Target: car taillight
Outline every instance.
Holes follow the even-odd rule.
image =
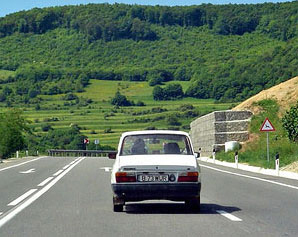
[[[185,173],[181,173],[178,178],[178,182],[198,182],[198,176],[199,176],[198,172],[189,172]]]
[[[136,182],[136,177],[135,173],[119,172],[118,171],[115,175],[116,177],[116,181],[117,183],[126,182]]]

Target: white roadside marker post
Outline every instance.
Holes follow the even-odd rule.
[[[279,175],[279,153],[277,152],[275,156],[275,166],[277,174],[278,177]]]
[[[235,154],[235,163],[237,170],[238,168],[238,151],[236,151]]]
[[[215,163],[216,153],[216,151],[214,147],[212,155],[213,157],[213,163]]]
[[[16,158],[19,158],[19,151],[16,151]]]

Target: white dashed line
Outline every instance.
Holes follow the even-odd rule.
[[[22,201],[36,191],[38,190],[36,189],[32,189],[30,190],[18,198],[8,204],[8,206],[14,206],[21,202]]]
[[[233,215],[222,210],[216,210],[216,212],[232,221],[236,221],[239,222],[243,220]]]
[[[44,180],[44,181],[37,185],[37,186],[42,187],[43,186],[53,179],[53,177],[50,177]]]
[[[102,167],[101,169],[105,170],[105,172],[109,172],[113,169],[110,167]]]
[[[61,170],[57,171],[54,175],[53,173],[53,176],[57,176],[63,172],[63,170]]]

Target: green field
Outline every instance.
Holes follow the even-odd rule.
[[[63,95],[48,96],[44,95],[39,97],[43,99],[40,104],[41,110],[36,110],[34,104],[27,107],[23,107],[25,118],[30,122],[30,126],[35,133],[44,133],[41,128],[45,124],[50,124],[54,129],[66,127],[72,124],[77,124],[81,128],[81,132],[90,138],[92,143],[95,139],[99,139],[102,145],[109,145],[116,147],[121,133],[126,131],[135,130],[140,130],[152,127],[159,129],[177,129],[189,131],[188,127],[190,123],[196,117],[183,116],[180,106],[184,104],[189,104],[194,106],[194,110],[199,116],[215,110],[221,110],[230,108],[232,104],[226,103],[214,103],[214,99],[203,100],[191,98],[185,98],[180,100],[166,101],[154,101],[152,97],[152,92],[153,88],[149,86],[147,82],[106,81],[100,80],[90,80],[90,85],[87,86],[85,92],[80,93],[76,93],[77,96],[92,99],[93,102],[87,106],[80,106],[76,105],[66,106],[64,104]],[[120,107],[116,108],[110,104],[110,100],[115,94],[117,89],[130,100],[136,101],[143,101],[146,106],[142,106]],[[182,124],[178,126],[172,126],[167,123],[166,118],[169,114],[178,114],[178,121]],[[167,110],[162,112],[152,112],[152,109],[159,107]],[[185,90],[190,82],[179,82]],[[1,107],[2,112],[7,108]],[[108,129],[112,130],[109,133]]]

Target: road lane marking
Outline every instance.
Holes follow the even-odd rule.
[[[113,169],[110,167],[102,167],[101,169],[105,170],[105,172],[109,172]]]
[[[64,165],[63,169],[66,169],[71,165],[69,164],[65,166]]]
[[[70,164],[71,166],[74,162],[75,164],[75,160],[71,162]]]
[[[30,169],[26,171],[21,171],[18,173],[25,174],[34,173],[35,172],[35,168],[31,168],[33,169]]]
[[[236,221],[239,222],[243,220],[233,215],[222,210],[216,210],[216,212],[232,221]]]
[[[0,217],[3,213],[4,212],[0,212]]]
[[[278,182],[265,179],[256,177],[254,176],[245,175],[232,172],[223,170],[216,168],[200,164],[201,167],[209,168],[210,169],[224,173],[225,173],[242,177],[247,178],[254,179],[256,180],[265,182],[282,186],[298,190],[298,187],[296,186],[286,184]]]
[[[53,179],[55,177],[50,177],[44,180],[44,181],[37,185],[37,186],[42,187],[43,186]]]
[[[83,160],[86,158],[84,157],[83,157],[71,166],[61,174],[53,179],[50,183],[45,186],[40,190],[34,194],[20,205],[18,206],[6,215],[1,219],[0,220],[0,228],[9,221],[13,218],[19,213],[35,201],[41,196],[45,193],[53,186],[64,176],[78,164]]]
[[[31,162],[36,161],[43,158],[47,158],[45,157],[41,157],[28,161],[18,164],[4,168],[0,169],[0,171],[2,171],[12,168],[20,166]]]
[[[58,176],[61,172],[62,174],[63,170],[61,170],[57,171],[54,175],[53,173],[53,176]]]
[[[32,189],[28,191],[24,194],[8,204],[7,206],[14,206],[16,205],[25,199],[36,191],[38,190],[36,189]]]

